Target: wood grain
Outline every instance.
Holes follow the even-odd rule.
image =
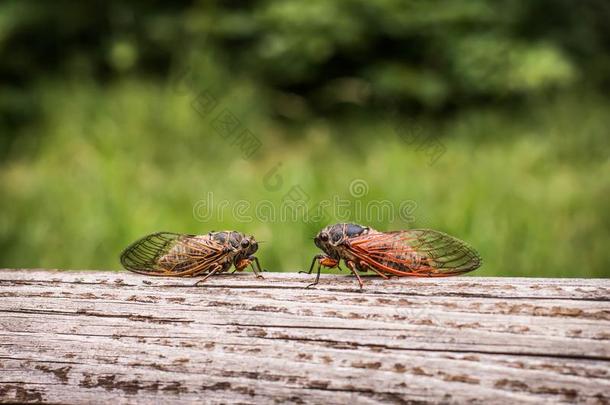
[[[0,402],[93,403],[230,403],[465,403],[610,403],[610,280],[494,278],[394,279],[365,278],[365,291],[360,291],[352,277],[326,275],[315,289],[302,289],[313,277],[299,274],[265,273],[265,281],[246,274],[212,277],[204,287],[194,287],[194,279],[154,278],[125,273],[83,271],[79,272],[0,269]]]

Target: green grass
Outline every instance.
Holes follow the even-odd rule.
[[[450,233],[472,244],[481,254],[485,263],[474,275],[553,277],[610,277],[610,218],[607,205],[610,183],[607,130],[610,126],[609,102],[591,95],[566,95],[548,100],[533,100],[509,113],[488,109],[473,110],[439,123],[427,118],[415,118],[425,133],[439,134],[447,152],[432,166],[426,153],[402,141],[393,130],[393,122],[385,116],[372,118],[370,113],[331,122],[319,119],[291,132],[267,119],[257,103],[257,91],[243,85],[223,96],[219,108],[228,108],[263,141],[260,151],[252,160],[241,159],[239,150],[215,133],[209,120],[201,117],[190,108],[190,95],[177,94],[169,87],[129,81],[106,88],[80,83],[65,87],[46,86],[40,91],[43,121],[26,129],[0,169],[0,267],[96,268],[119,269],[118,255],[127,244],[144,234],[161,230],[194,233],[223,229],[239,229],[265,241],[259,255],[264,266],[273,271],[293,271],[305,268],[317,251],[311,239],[322,226],[343,219],[363,222],[364,213],[353,213],[351,218],[333,218],[332,214],[319,221],[238,221],[230,209],[223,210],[224,217],[201,222],[192,215],[195,204],[212,192],[216,202],[246,200],[252,205],[247,214],[255,217],[254,206],[265,199],[278,207],[291,186],[299,185],[314,203],[336,196],[348,200],[353,208],[373,200],[388,200],[396,206],[409,199],[417,204],[410,220],[385,217],[368,224],[382,230],[426,226]],[[276,191],[265,188],[264,175],[281,161],[282,187]],[[368,193],[361,198],[351,197],[349,187],[354,178],[368,183]]]

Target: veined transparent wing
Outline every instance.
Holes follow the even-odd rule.
[[[130,271],[147,275],[170,276],[193,276],[204,273],[216,266],[225,253],[222,245],[214,241],[206,235],[199,236],[166,232],[159,232],[143,237],[132,244],[123,251],[120,259],[123,266]]]
[[[474,270],[480,266],[481,258],[475,250],[463,241],[441,232],[427,229],[416,229],[401,231],[373,233],[353,238],[348,241],[347,249],[363,263],[380,271],[394,275],[403,276],[441,277],[462,274]]]

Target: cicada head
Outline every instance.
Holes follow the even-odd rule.
[[[350,238],[358,236],[369,232],[371,228],[362,226],[357,224],[343,223],[332,225],[326,227],[319,232],[314,239],[316,246],[332,257],[337,257],[337,246],[338,246]]]
[[[244,235],[239,243],[241,251],[246,257],[254,254],[258,249],[258,244],[254,238],[254,236],[248,236]]]
[[[211,232],[210,237],[217,242],[228,247],[241,258],[246,258],[255,253],[258,249],[258,244],[253,236],[248,236],[240,232],[234,231],[224,231],[220,232]]]

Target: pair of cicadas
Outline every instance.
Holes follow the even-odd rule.
[[[318,284],[322,267],[339,268],[341,260],[356,277],[361,288],[363,284],[359,272],[370,271],[385,279],[391,276],[443,277],[462,274],[477,269],[481,263],[480,255],[465,242],[441,232],[427,229],[382,232],[360,225],[343,223],[326,227],[316,235],[313,243],[325,253],[314,256],[308,274],[312,273],[317,262],[316,278],[308,287]],[[257,278],[262,278],[260,262],[255,255],[259,247],[254,237],[235,231],[209,232],[205,235],[192,235],[163,232],[149,235],[133,243],[121,254],[121,262],[127,270],[148,275],[188,277],[204,276],[197,284],[202,283],[213,275],[226,272],[233,267],[235,271],[241,271],[250,266]]]

